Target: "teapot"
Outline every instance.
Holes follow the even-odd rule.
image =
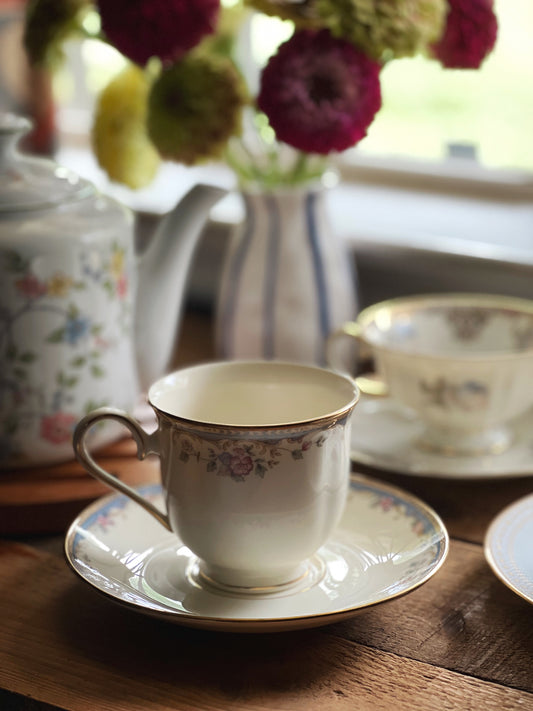
[[[71,435],[77,420],[96,407],[112,405],[131,412],[147,385],[166,371],[173,355],[189,265],[210,208],[228,192],[216,186],[196,185],[162,220],[141,256],[134,253],[134,215],[128,208],[98,191],[93,184],[51,160],[22,154],[17,147],[18,140],[32,128],[29,120],[5,113],[0,116],[0,469],[50,464],[73,459]],[[102,446],[121,435],[114,422],[92,431],[92,447]]]

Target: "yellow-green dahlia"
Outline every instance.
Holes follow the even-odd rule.
[[[147,136],[146,127],[147,100],[150,83],[144,71],[136,65],[131,64],[109,83],[100,95],[97,101],[91,138],[95,155],[99,164],[112,180],[122,183],[134,189],[147,185],[153,180],[160,163],[160,158],[156,149]]]
[[[319,25],[319,18],[315,8],[316,0],[302,0],[298,1],[290,0],[244,0],[246,5],[259,11],[267,15],[294,22],[297,27],[315,27]]]
[[[230,137],[240,132],[242,111],[245,100],[245,89],[241,78],[231,62],[197,53],[188,55],[180,61],[164,69],[152,87],[149,98],[147,124],[150,138],[164,158],[190,165],[221,156]]]
[[[440,37],[444,28],[447,5],[446,0],[315,0],[317,9],[323,23],[335,34],[352,42],[368,55],[376,59],[385,60],[397,57],[414,56]]]
[[[82,21],[86,12],[93,6],[89,0],[30,0],[26,8],[23,42],[30,63],[36,65],[45,65],[53,68],[62,62],[64,57],[62,45],[68,38],[82,32]]]

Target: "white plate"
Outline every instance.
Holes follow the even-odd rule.
[[[363,397],[355,408],[352,421],[351,456],[354,462],[389,471],[411,475],[461,479],[474,479],[533,476],[533,410],[513,423],[513,437],[511,446],[503,453],[480,456],[452,456],[423,451],[414,444],[422,432],[422,425],[416,415],[387,398],[377,398]]]
[[[512,590],[529,602],[533,604],[533,493],[515,502],[507,507],[493,520],[486,534],[484,548],[486,559],[496,575]]]
[[[216,590],[197,578],[195,557],[176,537],[170,534],[140,507],[123,496],[111,495],[95,502],[82,512],[70,526],[65,539],[65,552],[69,564],[81,578],[109,597],[136,610],[184,625],[215,630],[246,632],[267,632],[325,625],[353,615],[361,610],[411,591],[429,579],[444,562],[448,549],[448,536],[442,521],[427,505],[405,492],[365,477],[353,477],[344,516],[331,539],[309,563],[307,575],[293,587],[276,593],[243,595]],[[142,487],[143,494],[162,507],[160,486]]]

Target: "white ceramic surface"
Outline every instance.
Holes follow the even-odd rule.
[[[209,209],[226,191],[197,185],[169,215],[138,262],[134,253],[133,215],[130,211],[96,190],[92,184],[50,160],[21,153],[16,142],[31,127],[27,120],[0,111],[0,469],[48,464],[72,459],[72,433],[76,422],[90,409],[110,404],[131,411],[142,388],[164,373],[174,350],[176,328],[190,258]],[[107,423],[92,434],[95,448],[122,435],[114,423]]]
[[[444,562],[448,551],[448,535],[439,517],[425,504],[407,493],[366,477],[352,477],[349,496],[343,517],[329,540],[308,563],[305,575],[295,584],[276,593],[238,594],[216,589],[198,577],[196,559],[178,539],[164,530],[145,512],[125,497],[113,495],[99,500],[86,508],[71,525],[65,539],[66,557],[71,567],[83,580],[113,600],[140,612],[192,627],[235,632],[270,632],[325,625],[352,616],[360,611],[412,591],[433,576]],[[158,505],[162,503],[160,487],[152,485],[141,490]]]
[[[486,558],[493,571],[507,587],[529,602],[533,604],[533,493],[508,506],[493,520],[486,534],[484,548]]]
[[[219,358],[273,358],[324,365],[326,340],[330,332],[357,314],[355,279],[345,245],[331,228],[324,199],[324,187],[316,184],[309,187],[281,188],[268,191],[254,190],[244,192],[245,218],[234,234],[224,261],[216,312],[216,345]],[[346,367],[353,366],[353,344],[346,343],[342,357]]]
[[[346,332],[360,338],[372,351],[377,371],[386,383],[391,396],[403,405],[416,411],[426,426],[422,434],[426,448],[439,452],[462,454],[497,453],[509,446],[510,434],[507,424],[533,406],[533,301],[494,295],[449,293],[399,298],[373,305],[359,314],[356,324],[346,324]]]
[[[133,499],[177,535],[201,560],[202,573],[220,584],[250,588],[281,585],[301,576],[301,562],[316,552],[339,520],[346,498],[350,470],[349,449],[351,415],[359,394],[353,379],[322,368],[277,361],[222,361],[191,366],[167,375],[150,387],[148,398],[158,417],[158,429],[150,434],[124,412],[106,409],[89,413],[77,426],[73,439],[77,457],[87,471]],[[112,418],[129,428],[138,444],[140,458],[151,452],[160,455],[161,475],[168,515],[155,509],[128,486],[99,467],[86,447],[85,438],[95,424]]]
[[[390,398],[370,398],[363,395],[352,417],[351,456],[353,461],[379,469],[410,475],[462,479],[507,478],[527,476],[533,476],[533,410],[512,422],[511,427],[511,445],[502,453],[473,456],[469,455],[446,455],[421,449],[418,444],[424,428],[415,412],[406,409]]]

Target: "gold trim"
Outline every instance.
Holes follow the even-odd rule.
[[[501,525],[502,521],[514,513],[516,509],[520,510],[522,506],[526,506],[529,500],[533,508],[533,494],[529,494],[506,506],[493,520],[486,533],[484,541],[484,551],[485,557],[495,576],[509,589],[523,599],[532,604],[533,604],[533,597],[516,587],[502,569],[494,557],[493,550],[495,546],[495,533],[497,528]],[[513,563],[519,572],[518,568],[513,558]],[[533,583],[532,579],[526,582]]]
[[[334,623],[342,619],[352,617],[364,610],[404,596],[418,588],[432,578],[440,569],[448,556],[450,543],[448,531],[439,515],[424,501],[404,490],[368,476],[360,474],[351,474],[350,483],[359,481],[380,488],[383,493],[390,493],[415,507],[426,516],[433,525],[435,533],[440,532],[442,547],[439,558],[425,576],[404,590],[394,593],[387,597],[353,607],[310,615],[269,619],[265,618],[226,618],[197,616],[174,609],[164,610],[155,610],[149,607],[141,607],[142,611],[151,616],[175,622],[190,627],[229,629],[252,627],[259,630],[275,627],[282,629],[292,623],[296,625],[290,629],[321,626]],[[65,536],[64,553],[67,562],[71,568],[83,581],[105,597],[130,609],[137,606],[98,587],[91,581],[81,575],[69,553],[69,546],[74,540],[82,522],[117,495],[111,494],[99,499],[82,511],[70,525]]]
[[[510,449],[513,444],[513,438],[510,428],[500,427],[492,429],[505,430],[502,434],[502,439],[486,446],[481,446],[474,448],[462,448],[451,443],[443,443],[439,445],[437,442],[432,442],[424,438],[424,432],[417,439],[413,440],[413,445],[423,452],[450,457],[476,457],[488,455],[499,455]],[[491,431],[492,430],[487,430],[487,434]]]
[[[359,327],[358,337],[368,346],[387,353],[406,355],[410,357],[444,361],[455,360],[471,361],[492,359],[499,360],[521,359],[533,356],[533,347],[526,350],[510,353],[495,351],[488,351],[472,354],[467,353],[443,355],[428,353],[422,353],[388,347],[389,346],[371,341],[365,334],[366,329],[380,311],[414,310],[423,302],[424,306],[433,307],[446,305],[452,302],[458,306],[467,305],[473,307],[491,307],[503,309],[509,309],[533,316],[533,300],[517,297],[484,293],[451,292],[439,294],[420,294],[381,301],[371,305],[364,309],[359,313],[355,322]]]
[[[286,592],[289,592],[310,575],[310,566],[305,561],[299,565],[304,569],[300,574],[290,580],[278,584],[259,586],[243,586],[226,584],[218,581],[210,576],[202,569],[202,565],[196,560],[194,567],[197,569],[191,572],[187,576],[190,582],[196,587],[202,589],[202,583],[207,584],[207,589],[239,595],[245,598],[256,595],[273,595]]]
[[[333,427],[352,412],[360,398],[360,390],[354,378],[348,374],[336,372],[329,368],[301,363],[278,360],[236,360],[234,361],[211,361],[183,368],[174,372],[179,373],[197,369],[221,366],[231,366],[236,367],[263,364],[274,366],[296,368],[300,370],[316,371],[328,377],[343,381],[347,387],[350,383],[353,387],[353,394],[347,404],[325,415],[297,421],[276,424],[274,423],[262,425],[241,425],[211,422],[205,422],[172,414],[155,405],[149,396],[147,400],[158,416],[173,423],[182,423],[204,431],[230,433],[236,435],[253,431],[263,432],[280,433],[290,430]],[[150,388],[149,394],[156,385],[174,374],[170,373],[154,383]]]

